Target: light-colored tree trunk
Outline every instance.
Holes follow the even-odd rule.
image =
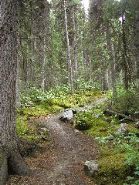
[[[73,76],[74,75],[73,79],[74,77],[74,81],[76,84],[78,69],[78,54],[77,39],[77,26],[76,19],[76,15],[75,6],[73,9],[72,21],[73,19],[73,30],[74,34],[73,45],[73,49],[74,63],[74,69],[73,74],[74,72]]]
[[[41,88],[44,92],[45,88],[45,69],[47,57],[46,54],[46,38],[44,37],[43,43],[44,41],[43,46],[43,57],[41,69]]]
[[[16,21],[17,13],[17,1],[15,0],[1,0],[0,7],[1,14],[0,21],[0,145],[1,151],[3,154],[3,160],[5,164],[1,172],[2,175],[4,170],[5,171],[8,162],[11,171],[18,174],[27,174],[28,171],[26,166],[21,156],[18,151],[18,148],[16,132],[16,86],[17,54],[17,34],[16,30],[17,26],[17,19]],[[0,183],[1,185],[5,184],[4,179],[5,181],[5,177],[1,176],[0,177]]]
[[[68,81],[71,91],[72,93],[73,91],[73,72],[72,65],[71,56],[71,52],[69,40],[68,26],[67,11],[67,5],[66,0],[63,0],[64,10],[64,17],[65,31],[66,37],[67,51],[67,58],[68,72]]]
[[[122,15],[122,46],[123,44],[122,48],[123,46],[122,50],[123,48],[122,53],[122,58],[123,62],[122,66],[123,64],[124,79],[123,78],[125,89],[128,90],[129,88],[130,74],[130,68],[127,55],[127,44],[126,35],[125,20],[124,15]]]
[[[135,2],[136,8],[136,12],[135,27],[135,43],[134,41],[136,52],[135,50],[136,62],[136,73],[137,85],[139,88],[139,4],[138,0],[135,0],[136,4]]]
[[[111,31],[109,25],[107,25],[106,32],[107,47],[109,52],[110,62],[110,67],[111,75],[108,77],[111,78],[111,82],[113,94],[113,97],[117,96],[116,95],[116,75],[115,66],[116,62],[115,55],[114,46],[111,39]]]
[[[108,89],[108,82],[107,73],[107,69],[102,69],[102,74],[101,78],[102,82],[102,91],[107,91]]]

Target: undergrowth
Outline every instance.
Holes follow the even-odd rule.
[[[128,124],[128,129],[129,135],[121,135],[117,134],[117,131],[120,126],[120,122],[116,117],[112,116],[108,117],[103,114],[103,109],[105,105],[101,106],[97,106],[91,110],[77,113],[75,120],[75,127],[80,130],[91,136],[95,137],[100,149],[100,155],[98,160],[100,168],[99,173],[95,176],[98,185],[138,185],[139,183],[138,179],[139,175],[139,142],[138,137],[135,136],[138,131],[134,126],[132,122]],[[34,121],[30,126],[30,120],[34,118],[42,116],[46,117],[51,114],[61,111],[62,109],[75,107],[82,107],[85,105],[90,103],[101,96],[102,96],[98,90],[94,89],[82,89],[71,94],[70,93],[68,87],[62,87],[62,89],[56,88],[47,92],[43,92],[40,90],[33,88],[26,92],[21,95],[21,107],[18,111],[17,124],[17,132],[19,136],[31,140],[37,141],[46,136],[47,137],[47,132],[42,135],[38,134],[38,128],[37,130]],[[113,108],[119,111],[128,111],[132,113],[138,110],[138,101],[133,101],[131,100],[136,99],[134,91],[130,91],[126,92],[121,88],[118,92],[116,99],[114,99]],[[107,95],[111,98],[111,92]]]
[[[135,127],[133,123],[129,123],[128,125],[128,129],[129,135],[124,135],[118,134],[117,130],[120,126],[120,122],[116,117],[112,116],[107,117],[103,113],[104,106],[97,106],[97,107],[89,111],[85,112],[79,112],[76,116],[76,128],[83,131],[91,136],[95,137],[100,149],[100,155],[98,160],[99,166],[99,171],[95,177],[96,181],[98,185],[122,185],[126,183],[126,185],[132,183],[133,185],[137,183],[138,183],[137,177],[138,175],[138,166],[137,159],[139,162],[139,155],[137,154],[139,150],[138,142],[137,141],[138,139],[133,140],[133,137],[138,131]]]
[[[68,88],[64,86],[62,87],[58,87],[54,89],[44,92],[40,89],[32,88],[26,92],[22,93],[21,96],[21,106],[17,111],[18,115],[17,116],[17,122],[16,126],[17,128],[17,132],[20,137],[26,138],[30,140],[36,140],[39,138],[37,132],[30,130],[33,129],[29,127],[29,120],[32,119],[40,117],[46,117],[50,114],[53,114],[62,110],[66,108],[77,107],[81,107],[88,103],[93,101],[96,97],[97,98],[101,96],[101,92],[93,88],[87,89],[89,90],[84,90],[82,89],[77,91],[72,94],[70,92]]]
[[[112,93],[111,91],[107,92],[108,97],[109,99],[112,103],[112,108],[120,112],[125,112],[125,111],[131,114],[136,113],[134,112],[139,112],[139,93],[138,89],[133,88],[133,87],[127,90],[126,91],[124,87],[119,85],[117,88],[117,92],[115,97],[112,97]]]

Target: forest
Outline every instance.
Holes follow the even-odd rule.
[[[0,185],[139,185],[139,0],[0,0]]]

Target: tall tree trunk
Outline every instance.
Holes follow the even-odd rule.
[[[1,137],[0,144],[1,151],[3,154],[3,160],[5,164],[2,169],[0,169],[2,173],[1,172],[2,175],[4,170],[5,171],[7,162],[9,165],[10,169],[13,173],[20,174],[25,174],[29,173],[27,167],[18,151],[18,148],[16,132],[16,110],[15,112],[16,106],[16,81],[17,59],[17,34],[16,30],[17,26],[17,19],[16,21],[17,13],[17,1],[15,0],[1,0],[0,8],[1,12],[0,31],[0,139]],[[1,175],[0,180],[1,185],[2,185],[6,182],[4,182],[5,178]]]
[[[136,0],[136,8],[137,8],[136,12],[135,27],[136,31],[135,29],[135,43],[134,41],[135,45],[136,53],[135,51],[136,58],[136,69],[137,67],[136,74],[137,72],[136,77],[137,81],[137,85],[139,88],[139,4],[138,0]]]
[[[102,69],[102,75],[101,79],[102,83],[102,91],[107,91],[108,90],[108,86],[107,73],[107,69]]]
[[[51,55],[50,53],[52,52],[50,51],[51,45],[51,39],[50,22],[50,5],[48,1],[46,0],[44,0],[44,6],[45,6],[43,14],[43,22],[44,26],[43,33],[43,40],[42,38],[43,44],[43,56],[41,72],[41,87],[44,92],[45,88],[47,88],[46,78],[48,78],[49,82],[53,84],[53,80],[52,75],[51,75],[49,79],[48,76],[47,72],[49,71],[49,74],[52,74],[53,69],[52,70],[53,66],[52,68],[52,63],[50,62],[51,68],[49,68],[48,61],[50,61]]]
[[[129,70],[129,66],[127,56],[127,43],[126,39],[125,24],[125,19],[123,14],[122,16],[122,42],[123,46],[122,57],[123,63],[124,77],[124,85],[126,90],[128,90],[129,86],[129,75],[130,77]]]
[[[64,16],[65,30],[66,37],[67,51],[67,58],[68,72],[68,82],[71,89],[71,92],[73,92],[73,72],[71,58],[71,52],[69,38],[68,27],[67,12],[67,7],[66,0],[63,0],[64,10]]]
[[[41,88],[44,92],[45,88],[45,72],[46,60],[47,56],[46,58],[46,40],[44,36],[44,40],[43,43],[44,41],[43,46],[43,54],[44,56],[43,57],[41,71]]]
[[[109,25],[107,25],[106,30],[106,34],[107,46],[109,53],[110,61],[110,65],[111,77],[110,75],[111,79],[111,82],[113,94],[113,97],[116,97],[116,75],[115,66],[116,62],[115,55],[114,46],[111,39],[111,31]]]
[[[73,41],[73,51],[74,61],[73,59],[74,63],[74,70],[73,72],[74,78],[75,83],[77,79],[78,65],[78,55],[77,40],[77,26],[76,19],[76,15],[75,6],[73,9],[73,17],[72,15],[73,25],[74,38]]]

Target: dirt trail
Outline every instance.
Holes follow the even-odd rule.
[[[34,157],[26,158],[26,161],[33,172],[31,176],[23,177],[15,176],[10,179],[7,185],[96,185],[93,181],[84,174],[83,165],[86,160],[92,160],[96,159],[98,153],[96,145],[93,139],[88,136],[81,133],[74,129],[68,124],[62,123],[59,119],[60,114],[52,116],[46,119],[46,118],[37,121],[41,122],[42,127],[45,127],[49,130],[52,141],[51,145],[45,144],[47,149],[41,153],[36,154]],[[94,104],[102,103],[105,99],[97,102]]]

